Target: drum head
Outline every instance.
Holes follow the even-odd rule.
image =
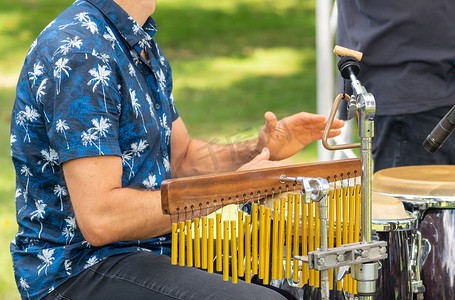
[[[430,196],[455,196],[455,165],[424,165],[422,166],[408,166],[385,169],[379,171],[374,174],[373,181],[373,190],[379,192],[391,194],[411,195]]]
[[[389,220],[406,219],[410,217],[406,212],[404,208],[403,203],[398,199],[394,197],[383,194],[376,192],[372,192],[372,220]]]

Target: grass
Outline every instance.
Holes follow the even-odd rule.
[[[173,68],[176,105],[192,137],[223,143],[252,138],[263,124],[263,113],[269,109],[280,117],[302,111],[315,112],[315,26],[315,1],[287,0],[276,1],[266,0],[220,0],[216,1],[196,0],[167,0],[158,2],[154,16],[159,28],[156,38]],[[14,100],[15,86],[25,55],[34,39],[48,23],[73,1],[64,0],[1,0],[0,5],[0,233],[0,299],[19,299],[12,272],[9,244],[16,232],[14,194],[15,186],[14,172],[9,154],[9,132],[11,107]],[[298,154],[296,160],[316,161],[316,145],[311,145]]]

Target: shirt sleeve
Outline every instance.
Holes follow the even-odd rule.
[[[104,155],[121,155],[118,139],[120,98],[114,72],[114,67],[99,57],[84,53],[76,53],[59,59],[48,69],[46,81],[48,86],[41,98],[43,105],[45,116],[48,120],[46,131],[52,147],[58,151],[60,163],[77,158]]]

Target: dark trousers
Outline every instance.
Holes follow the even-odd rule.
[[[56,299],[88,299],[107,300],[124,299],[128,300],[143,299],[242,299],[287,299],[284,296],[272,289],[259,285],[246,283],[240,279],[236,285],[229,281],[223,281],[221,274],[211,274],[201,269],[172,265],[168,256],[145,252],[137,252],[128,254],[112,256],[93,266],[62,284],[44,298],[45,300]]]
[[[455,164],[455,134],[451,135],[436,153],[429,153],[423,148],[422,144],[428,135],[438,123],[452,107],[442,107],[429,111],[420,113],[392,116],[374,116],[375,135],[373,141],[372,150],[375,163],[375,171],[387,168],[412,165],[428,165]]]

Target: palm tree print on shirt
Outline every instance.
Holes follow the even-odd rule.
[[[157,77],[159,84],[160,89],[164,92],[166,91],[166,78],[161,68],[157,71]]]
[[[70,244],[75,234],[77,226],[76,221],[77,220],[73,217],[70,216],[65,219],[66,225],[66,226],[63,230],[62,234],[66,239],[66,243],[69,244]]]
[[[148,49],[152,48],[150,43],[152,39],[151,38],[149,35],[146,35],[143,39],[138,42],[139,46],[143,49],[149,48]]]
[[[138,102],[138,100],[136,96],[136,91],[132,89],[129,89],[129,91],[133,108],[136,117],[137,119],[139,114],[140,114],[142,121],[143,127],[146,134],[147,132],[147,131],[144,120],[143,115],[141,111],[141,106]]]
[[[107,107],[105,93],[104,87],[109,85],[110,76],[111,72],[106,65],[102,66],[98,65],[98,69],[94,68],[89,70],[89,73],[93,78],[86,84],[91,85],[93,82],[93,90],[91,90],[95,93],[96,88],[101,84],[103,95],[103,99],[105,107],[106,113],[107,111]]]
[[[59,165],[58,161],[59,157],[57,151],[49,147],[49,151],[48,151],[44,149],[40,152],[43,157],[43,160],[39,161],[38,164],[41,164],[44,160],[44,163],[41,170],[43,173],[47,166],[50,166],[52,170],[52,173],[55,173],[54,166],[55,166]]]
[[[47,276],[47,268],[52,265],[55,258],[53,257],[54,253],[54,249],[43,249],[43,251],[39,254],[37,256],[42,262],[38,268],[38,275],[40,275],[40,272],[44,270],[44,271]]]
[[[59,47],[57,49],[54,53],[53,58],[57,55],[67,55],[71,48],[75,48],[80,49],[81,45],[82,47],[83,41],[77,36],[75,36],[74,39],[68,38],[60,42],[63,44]]]
[[[88,260],[87,259],[85,266],[84,264],[84,269],[86,269],[96,264],[97,262],[98,264],[98,259],[96,255],[91,256]]]
[[[158,184],[156,180],[156,175],[152,174],[149,174],[147,178],[148,179],[143,180],[143,182],[142,182],[147,189],[155,190],[157,188]]]
[[[77,14],[74,19],[75,20],[81,23],[81,26],[87,29],[93,34],[98,33],[98,28],[96,24],[89,17],[87,12],[83,12],[78,14]],[[58,28],[61,30],[65,29],[65,28],[73,25],[77,25],[79,23],[74,22],[73,23],[69,23],[65,25],[62,25]]]
[[[22,289],[26,291],[27,295],[27,298],[30,299],[29,295],[28,290],[30,287],[27,281],[22,277],[21,277],[19,281],[19,284]]]
[[[63,202],[62,198],[63,196],[67,196],[68,194],[67,190],[63,187],[59,185],[56,185],[54,188],[54,195],[58,196],[60,200],[61,207],[60,210],[63,211]]]
[[[58,95],[60,93],[60,89],[61,81],[63,77],[65,74],[69,77],[70,76],[68,71],[72,70],[72,68],[68,66],[67,65],[69,61],[67,58],[62,58],[62,57],[56,62],[55,66],[54,71],[53,73],[54,77],[58,79],[57,92]]]
[[[91,121],[93,126],[86,131],[84,131],[81,135],[82,142],[85,147],[94,145],[98,150],[100,155],[105,154],[101,150],[101,138],[106,136],[106,135],[111,124],[108,118],[100,117],[100,119],[92,119]],[[95,142],[98,141],[98,144]]]
[[[68,150],[69,148],[69,146],[68,141],[66,135],[66,130],[70,129],[66,122],[66,120],[63,120],[59,119],[56,124],[56,131],[60,133],[63,133],[64,137],[66,141],[67,147]]]
[[[122,162],[123,164],[128,166],[130,169],[129,179],[133,176],[135,175],[134,170],[134,158],[136,157],[140,157],[141,155],[148,146],[147,141],[142,139],[138,142],[140,143],[135,143],[131,144],[131,149],[127,150],[122,153]],[[131,163],[128,162],[131,161]]]
[[[41,99],[42,95],[43,96],[47,94],[43,91],[46,89],[46,84],[48,80],[46,77],[40,84],[36,93],[36,101],[39,103],[43,104],[42,100]],[[45,118],[46,116],[46,121],[49,122],[49,118],[48,118],[46,113],[45,112],[43,107],[43,111]]]
[[[17,188],[15,192],[15,198],[16,206],[18,206],[17,202],[19,197],[23,195],[24,195],[24,199],[26,204],[27,202],[26,193],[22,194],[22,190],[19,188]],[[17,215],[20,215],[22,212],[26,207],[24,204],[19,210],[17,213]]]
[[[110,42],[111,44],[112,49],[115,49],[115,45],[117,44],[117,40],[114,34],[110,28],[108,27],[106,28],[107,34],[106,32],[103,36],[106,40]]]
[[[67,275],[71,275],[72,273],[72,269],[71,267],[72,261],[68,259],[67,258],[64,262],[64,264],[65,270]]]
[[[106,64],[109,63],[110,56],[106,54],[101,54],[97,52],[93,48],[92,55],[95,57],[99,59],[104,63]]]
[[[43,227],[41,220],[44,218],[45,212],[46,214],[45,208],[47,205],[43,203],[43,200],[35,200],[35,205],[37,209],[31,213],[31,216],[30,220],[34,220],[36,218],[40,224],[40,230],[38,235],[38,239],[40,239],[40,237]]]
[[[136,79],[136,81],[138,84],[141,90],[143,90],[143,89],[138,78],[137,79],[136,71],[132,64],[129,64],[128,66],[128,70],[131,77]]]
[[[163,159],[163,164],[167,173],[171,172],[170,171],[170,164],[168,156],[166,155]]]
[[[31,123],[35,121],[40,116],[37,110],[27,105],[26,105],[24,110],[19,112],[16,117],[16,124],[20,126],[24,127],[25,131],[24,143],[27,139],[29,143],[30,142],[31,142],[28,129],[29,129],[29,123]]]
[[[24,196],[25,203],[27,203],[28,191],[29,179],[30,179],[29,177],[33,176],[30,169],[25,165],[24,164],[21,168],[20,174],[21,173],[23,175],[27,178],[26,186],[23,194]]]
[[[38,77],[43,74],[44,69],[43,64],[42,66],[40,62],[38,62],[34,64],[33,68],[33,72],[28,72],[29,76],[29,80],[34,82],[32,84],[34,85]]]
[[[17,141],[16,135],[12,134],[10,136],[10,155],[13,156],[13,146],[12,148],[13,144]]]
[[[59,29],[62,30],[70,26],[75,25],[79,25],[79,24],[83,27],[87,29],[93,34],[98,33],[98,27],[95,22],[92,21],[89,16],[87,12],[84,12],[77,14],[74,19],[75,20],[79,22],[74,22],[59,26]]]
[[[138,33],[142,33],[143,32],[141,26],[139,26],[139,25],[130,15],[128,18],[131,22],[132,20],[133,26],[132,28],[134,35],[138,35]]]
[[[171,130],[167,122],[167,117],[165,113],[164,115],[163,113],[162,118],[160,118],[160,121],[162,128],[165,132],[165,142],[168,143],[169,143],[170,138],[171,134]]]

